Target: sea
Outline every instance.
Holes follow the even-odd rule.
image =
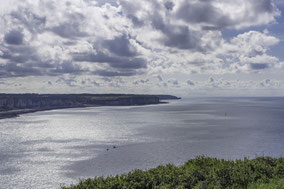
[[[7,189],[23,189],[32,188],[39,189],[58,188],[78,183],[81,179],[98,176],[116,175],[138,169],[146,170],[160,165],[170,164],[181,165],[189,159],[199,156],[215,157],[230,160],[249,158],[254,158],[260,156],[284,157],[284,97],[211,97],[209,98],[186,98],[179,100],[172,100],[165,104],[138,106],[112,106],[51,110],[21,115],[19,117],[0,120],[0,188]]]

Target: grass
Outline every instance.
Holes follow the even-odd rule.
[[[251,160],[247,159],[232,161],[206,157],[196,157],[198,158],[188,160],[186,163],[180,166],[175,166],[170,164],[151,169],[145,171],[139,170],[135,170],[126,174],[106,177],[96,177],[92,179],[81,180],[77,185],[63,186],[62,189],[144,189],[185,189],[183,188],[194,189],[204,188],[213,189],[221,189],[225,188],[236,189],[284,189],[284,158],[259,157]]]
[[[258,183],[250,184],[248,187],[248,189],[284,189],[284,179],[271,179],[269,183]]]

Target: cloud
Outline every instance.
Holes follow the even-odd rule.
[[[158,82],[163,82],[163,78],[159,75],[158,74],[157,79],[160,81]]]
[[[265,69],[269,67],[268,64],[264,64],[250,63],[250,68],[254,70],[261,70]]]
[[[135,85],[144,84],[145,84],[151,81],[148,79],[140,79],[142,80],[138,80],[132,83]]]
[[[134,46],[131,44],[129,40],[130,40],[129,37],[124,34],[125,35],[118,36],[113,39],[109,40],[105,40],[103,43],[104,47],[108,49],[108,50],[116,55],[120,56],[131,57],[138,55],[138,53]]]
[[[177,18],[181,19],[189,23],[198,24],[202,23],[203,27],[209,29],[209,28],[214,29],[224,28],[229,26],[230,25],[234,22],[217,7],[215,7],[213,3],[214,1],[183,1],[179,6],[179,7],[176,13]]]
[[[50,29],[51,31],[60,36],[64,38],[71,38],[69,39],[81,37],[86,37],[89,35],[85,32],[83,30],[82,32],[80,27],[82,26],[81,23],[84,22],[85,16],[79,13],[74,13],[70,14],[67,14],[67,21],[58,24],[58,25],[51,28]]]
[[[133,70],[117,71],[113,71],[101,70],[97,70],[92,72],[94,73],[92,74],[101,76],[106,77],[110,77],[125,76],[131,76],[140,75],[144,73],[142,72],[141,72]]]
[[[187,80],[187,84],[190,86],[194,86],[195,84],[193,81],[189,80]]]
[[[193,1],[179,0],[175,1],[167,0],[149,0],[133,1],[129,0],[111,1],[76,0],[68,1],[23,0],[10,3],[4,2],[5,11],[0,12],[1,19],[0,24],[0,78],[8,78],[36,76],[50,77],[43,80],[52,82],[53,86],[64,83],[68,86],[77,87],[81,85],[94,87],[111,86],[116,87],[128,84],[132,86],[138,84],[170,89],[171,87],[197,89],[202,85],[198,80],[187,80],[194,75],[200,75],[200,78],[211,76],[213,80],[204,82],[204,86],[211,87],[234,87],[234,82],[227,83],[216,79],[220,75],[227,74],[252,73],[270,73],[283,67],[283,60],[272,54],[271,49],[281,41],[270,32],[269,24],[276,23],[276,18],[281,14],[272,0],[199,0]],[[125,84],[112,82],[114,79],[131,77],[130,82]],[[263,32],[251,30],[255,26],[267,26],[269,29]],[[81,76],[94,77],[89,81],[80,78]],[[227,33],[234,33],[232,37],[223,37]],[[56,84],[54,77],[60,78]]]
[[[178,6],[176,13],[177,18],[179,18],[191,24],[195,24],[199,25],[205,29],[221,29],[228,28],[233,29],[238,29],[251,26],[266,24],[273,22],[275,22],[275,17],[280,15],[280,11],[277,9],[272,0],[252,0],[248,1],[244,0],[235,1],[231,0],[219,0],[189,1],[183,0]]]
[[[46,16],[41,16],[34,12],[28,7],[18,7],[17,10],[12,11],[9,16],[9,21],[15,26],[21,27],[27,29],[29,32],[34,33],[41,32],[44,30],[46,23]]]
[[[192,31],[191,32],[187,26],[181,26],[171,25],[167,25],[166,27],[161,30],[165,35],[160,41],[165,45],[171,47],[173,47],[181,49],[196,49],[200,48],[199,46],[200,40],[199,42],[199,37],[200,37],[197,32]]]
[[[98,83],[98,82],[94,80],[90,82],[92,83],[92,84],[97,87],[100,87],[100,83]]]
[[[172,87],[180,87],[180,84],[178,80],[176,79],[169,79],[167,82],[167,84],[171,86]]]
[[[23,44],[24,35],[23,34],[21,31],[13,30],[11,31],[5,35],[4,40],[7,44],[12,45],[19,45]]]
[[[248,73],[258,71],[264,71],[270,69],[275,69],[280,64],[280,60],[275,56],[270,55],[270,47],[279,43],[279,39],[271,35],[255,31],[250,31],[239,35],[230,40],[224,41],[221,44],[221,48],[219,48],[214,52],[218,54],[215,58],[218,62],[218,58],[221,64],[215,63],[218,73],[229,73],[244,72]]]
[[[78,83],[77,78],[74,76],[71,76],[67,77],[59,77],[56,81],[57,84],[65,84],[69,86],[70,87],[76,87],[76,86]]]
[[[261,81],[259,85],[262,87],[267,88],[276,88],[280,86],[280,82],[278,81],[273,80],[269,79],[265,79],[264,81]]]
[[[94,54],[84,53],[77,53],[73,55],[74,61],[82,62],[87,61],[85,62],[101,63],[105,63],[109,65],[110,67],[120,69],[135,69],[146,68],[146,60],[142,58],[128,58],[115,56],[111,56],[102,52],[98,52],[97,54],[93,53]]]

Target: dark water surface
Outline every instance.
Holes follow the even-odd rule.
[[[193,98],[176,101],[172,101],[168,104],[134,107],[99,107],[93,108],[56,110],[23,115],[17,118],[0,120],[0,188],[60,188],[60,184],[78,183],[78,178],[82,178],[122,173],[135,169],[146,169],[169,163],[180,164],[193,157],[204,155],[229,159],[267,155],[275,157],[284,156],[284,98]]]

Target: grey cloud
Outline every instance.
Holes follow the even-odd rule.
[[[2,52],[0,56],[0,58],[4,59],[8,59],[12,58],[12,54],[8,51],[5,49],[6,50],[2,50]]]
[[[254,57],[258,55],[262,55],[265,54],[266,49],[253,49],[248,53],[247,57],[248,55],[249,58]]]
[[[168,10],[172,10],[174,6],[174,3],[170,1],[168,1],[164,3],[165,8]]]
[[[159,82],[163,82],[163,78],[159,75],[157,77],[159,81]]]
[[[128,14],[127,17],[128,18],[130,19],[135,27],[141,27],[145,24],[144,21],[140,20],[137,16],[130,14]]]
[[[74,60],[80,62],[84,61],[98,63],[107,63],[110,67],[120,69],[138,69],[145,68],[147,67],[146,62],[146,60],[142,58],[130,58],[114,56],[108,55],[101,52],[99,52],[96,54],[82,53],[73,55]]]
[[[54,76],[69,73],[74,75],[78,75],[83,73],[90,74],[94,74],[108,77],[121,76],[130,76],[143,73],[140,71],[134,71],[137,69],[145,69],[147,66],[146,60],[142,58],[136,57],[132,57],[135,54],[130,54],[126,51],[119,52],[119,50],[115,48],[109,51],[114,52],[121,55],[127,55],[131,56],[131,57],[123,56],[118,56],[115,54],[108,54],[100,52],[96,54],[85,53],[73,54],[73,59],[68,61],[62,60],[59,57],[55,59],[53,58],[43,57],[39,56],[37,50],[27,44],[24,45],[18,45],[0,46],[1,50],[0,58],[5,59],[7,63],[1,65],[0,77],[15,77],[36,76],[45,75]],[[104,68],[107,70],[99,70],[92,72],[88,69],[84,69],[78,64],[73,63],[74,60],[80,62],[85,61],[97,63],[106,63],[109,67]],[[125,42],[124,48],[131,44]],[[107,41],[110,43],[111,45],[112,41]]]
[[[199,48],[199,44],[200,42],[198,33],[189,30],[187,26],[170,24],[165,24],[162,18],[158,13],[157,15],[155,15],[152,21],[152,26],[156,29],[160,31],[164,34],[164,38],[160,40],[164,45],[181,49],[195,49]]]
[[[51,73],[49,74],[56,73],[62,73],[79,74],[83,72],[88,72],[88,70],[87,69],[83,69],[78,65],[71,63],[73,62],[67,61],[62,61],[64,62],[57,63],[55,67],[55,69],[50,70]]]
[[[62,77],[58,77],[60,78],[56,80],[56,83],[61,84],[65,84],[71,87],[75,87],[77,83],[77,78],[74,76],[67,78]]]
[[[140,75],[144,73],[145,72],[132,70],[124,71],[115,71],[101,70],[97,70],[93,72],[92,73],[92,74],[106,77],[110,77],[125,76],[129,76]]]
[[[189,23],[203,24],[203,29],[208,30],[214,30],[226,28],[232,28],[243,27],[242,24],[247,23],[245,26],[250,25],[255,25],[260,24],[259,19],[261,16],[267,13],[271,16],[270,21],[273,21],[274,16],[278,15],[278,10],[275,6],[272,0],[252,0],[247,2],[249,3],[245,5],[246,10],[240,16],[240,18],[231,18],[222,11],[221,9],[214,6],[213,5],[214,0],[205,0],[194,2],[184,0],[177,11],[176,17],[185,21]]]
[[[275,87],[279,87],[280,85],[279,81],[276,80],[266,79],[258,84],[262,87],[270,87],[268,88]]]
[[[132,21],[134,25],[139,26],[145,25],[147,23],[151,23],[152,28],[159,31],[164,35],[162,39],[159,40],[159,42],[166,46],[181,49],[200,49],[200,33],[189,30],[188,25],[181,25],[169,23],[169,22],[164,20],[160,12],[161,8],[169,10],[173,9],[174,5],[172,2],[168,1],[163,4],[162,5],[154,1],[151,1],[153,7],[153,12],[149,13],[148,17],[144,19],[143,23],[139,21],[139,20],[135,14],[139,8],[134,4],[127,2],[123,1],[119,3],[121,4],[124,12]]]
[[[256,70],[262,70],[270,67],[269,64],[268,64],[253,63],[249,64],[251,68],[251,69]]]
[[[129,37],[128,36],[124,34],[124,35],[113,38],[115,39],[109,40],[105,40],[103,43],[104,46],[113,53],[119,56],[124,56],[128,57],[135,56],[138,54],[136,49],[131,44],[129,41]]]
[[[98,4],[97,5],[101,7],[102,6],[106,4],[107,3],[112,5],[113,6],[117,7],[118,6],[116,0],[106,0],[108,1],[104,0],[83,0],[88,3],[94,2]]]
[[[185,21],[191,23],[205,23],[209,25],[204,29],[212,29],[223,28],[230,25],[235,24],[234,21],[231,20],[226,16],[221,13],[221,11],[214,7],[211,3],[213,1],[200,1],[197,3],[192,3],[189,1],[183,1],[183,2],[180,6],[179,10],[177,12],[177,17],[184,20]]]
[[[115,78],[115,80],[114,78],[110,84],[109,82],[109,86],[112,87],[122,87],[120,86],[125,85],[126,82],[122,79],[120,78]]]
[[[16,84],[13,86],[17,87],[21,87],[23,85],[21,84]]]
[[[80,74],[83,72],[88,72],[88,70],[83,70],[80,66],[75,64],[71,61],[65,61],[58,59],[53,59],[46,57],[41,57],[38,53],[36,49],[28,45],[11,45],[6,47],[2,46],[3,50],[3,55],[0,56],[0,58],[6,59],[6,64],[2,64],[0,67],[1,68],[0,77],[21,77],[30,76],[51,75],[49,76],[59,75],[65,73]]]
[[[142,80],[138,80],[132,83],[135,85],[144,84],[149,82],[151,80],[147,79],[143,80],[145,79],[140,79]]]
[[[31,33],[40,32],[45,28],[46,21],[46,17],[37,15],[38,14],[33,13],[30,9],[26,8],[21,8],[21,7],[16,10],[18,11],[12,11],[10,15],[17,24],[21,25],[30,31]]]
[[[271,13],[275,11],[275,7],[272,0],[253,0],[254,7],[255,11],[261,11],[269,13]]]
[[[101,85],[99,83],[94,80],[91,82],[94,86],[100,87],[99,86]]]
[[[196,84],[192,81],[190,80],[187,80],[187,84],[191,86],[194,86]]]
[[[78,24],[76,23],[69,23],[65,22],[67,23],[63,23],[57,26],[52,28],[51,31],[52,31],[56,34],[64,38],[68,38],[81,37],[87,36],[88,35],[84,32],[81,32]]]
[[[96,53],[79,53],[73,54],[73,60],[78,62],[82,62],[87,61],[85,62],[100,63],[106,64],[111,68],[106,68],[106,70],[97,70],[91,73],[103,76],[113,77],[118,76],[130,76],[135,75],[141,73],[134,70],[144,69],[147,67],[147,63],[145,59],[138,57],[138,53],[136,49],[130,42],[130,37],[124,33],[123,35],[115,37],[114,39],[108,40],[97,41],[94,45],[96,48]],[[107,54],[106,49],[108,52]]]
[[[179,81],[176,79],[169,79],[167,82],[167,83],[173,85],[171,86],[180,87],[179,85]]]
[[[29,62],[36,62],[40,61],[40,57],[37,54],[35,49],[29,46],[25,46],[21,45],[22,46],[10,46],[5,49],[4,54],[4,58],[5,56],[7,60],[8,58],[10,62],[22,63]]]
[[[0,77],[22,77],[34,75],[32,76],[38,76],[42,75],[40,71],[41,70],[35,69],[37,68],[28,67],[24,65],[20,64],[10,63],[9,64],[3,65],[0,66],[1,71],[0,73]]]
[[[6,47],[2,46],[3,50],[3,54],[0,58],[2,58],[6,59],[6,63],[1,65],[0,67],[2,72],[0,73],[1,77],[22,77],[32,75],[41,75],[41,70],[39,69],[41,66],[41,61],[39,56],[37,55],[36,50],[28,46],[24,45],[11,45]]]
[[[166,37],[164,43],[166,46],[179,48],[182,49],[197,49],[199,44],[199,41],[195,33],[189,30],[188,27],[184,26],[176,26],[176,28],[174,29],[168,28],[165,30],[164,31],[166,35]]]
[[[269,79],[267,79],[259,84],[264,87],[266,86],[269,86],[271,84],[271,80]]]
[[[106,82],[111,82],[113,80],[109,79],[111,78],[105,77],[101,79]]]
[[[69,14],[65,16],[69,19],[68,20],[67,22],[60,23],[59,25],[52,28],[50,30],[56,34],[64,38],[70,38],[85,37],[89,35],[85,32],[81,31],[81,26],[85,18],[85,16],[81,14],[77,13],[72,13],[74,14]]]
[[[7,83],[5,81],[1,81],[0,79],[0,85],[5,85]]]
[[[80,67],[72,64],[71,62],[67,64],[68,63],[64,63],[56,65],[55,66],[54,64],[52,68],[46,68],[46,66],[45,65],[41,66],[40,64],[32,63],[18,63],[10,62],[10,63],[3,65],[0,66],[1,71],[0,72],[0,77],[16,77],[37,76],[44,76],[42,75],[54,76],[63,74],[68,73],[77,75],[83,73],[83,72],[87,74],[88,70],[84,70]]]
[[[13,30],[11,31],[5,35],[4,40],[7,44],[12,45],[19,45],[23,44],[23,42],[24,36],[22,32],[17,30]]]

